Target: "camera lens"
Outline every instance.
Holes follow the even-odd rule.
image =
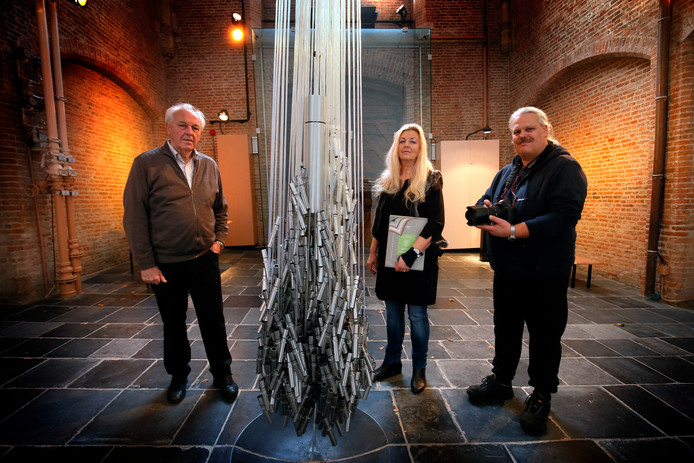
[[[468,206],[465,215],[468,225],[472,226],[490,223],[489,216],[489,209],[485,206]]]

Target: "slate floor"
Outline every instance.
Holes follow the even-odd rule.
[[[0,314],[0,461],[142,462],[249,462],[292,461],[290,447],[323,449],[311,455],[330,461],[366,462],[654,462],[665,457],[674,461],[694,461],[694,311],[644,299],[636,290],[594,276],[589,290],[580,271],[575,289],[569,289],[570,317],[564,340],[560,390],[553,399],[548,433],[541,437],[527,436],[517,422],[527,393],[527,347],[514,384],[515,397],[502,406],[477,407],[468,402],[464,388],[488,375],[493,354],[492,302],[490,294],[492,271],[472,253],[448,252],[440,260],[439,300],[429,311],[432,327],[427,375],[430,387],[417,397],[409,391],[411,365],[406,359],[402,376],[377,385],[359,406],[360,426],[354,425],[334,449],[320,434],[315,443],[297,438],[290,427],[283,428],[279,417],[270,424],[260,416],[255,369],[261,259],[256,249],[226,249],[221,260],[225,305],[234,376],[242,391],[234,405],[225,404],[213,388],[192,310],[189,321],[194,360],[190,389],[182,404],[168,405],[164,394],[169,381],[162,364],[162,328],[153,296],[125,264],[83,279],[83,293],[69,300],[54,299],[26,307],[2,307]],[[380,365],[386,337],[382,302],[368,295],[369,351]],[[286,447],[285,457],[264,458],[271,446]],[[250,437],[267,445],[266,450],[243,447]]]

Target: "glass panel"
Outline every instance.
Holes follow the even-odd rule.
[[[430,29],[362,29],[362,94],[364,173],[366,211],[370,211],[370,185],[384,168],[384,158],[392,142],[393,133],[406,123],[419,123],[427,134],[431,133],[431,90]],[[270,136],[272,117],[274,39],[275,29],[253,29],[254,76],[259,130],[259,161],[261,169],[261,188],[267,186],[267,165],[269,158],[268,140]],[[263,214],[266,214],[266,196],[263,191]],[[290,80],[287,99],[288,105],[291,100],[291,84]],[[290,39],[290,46],[293,46],[293,32]],[[367,223],[366,234],[371,226]],[[262,219],[267,226],[267,217]],[[290,62],[289,67],[291,73],[292,66]]]

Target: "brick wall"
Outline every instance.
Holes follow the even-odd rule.
[[[165,107],[164,60],[159,47],[159,13],[156,2],[125,2],[105,0],[82,10],[65,2],[58,2],[58,15],[69,144],[77,173],[74,187],[80,194],[74,198],[76,218],[76,234],[83,252],[82,265],[85,273],[91,273],[127,259],[127,250],[122,231],[122,190],[129,165],[134,155],[150,147],[153,141],[152,115],[161,113]],[[55,263],[58,259],[55,240],[54,217],[56,212],[44,182],[45,174],[41,166],[42,155],[30,134],[45,138],[45,128],[31,130],[22,122],[22,83],[18,77],[17,48],[24,47],[30,56],[38,55],[37,17],[33,2],[12,0],[0,10],[2,60],[0,64],[0,122],[7,131],[2,143],[2,176],[0,180],[0,209],[4,218],[0,233],[0,264],[5,270],[0,281],[0,301],[18,303],[39,299],[55,288]],[[46,114],[33,112],[34,125],[41,126]],[[42,96],[43,90],[40,82],[34,89]],[[159,123],[155,130],[161,135],[163,126]]]
[[[694,4],[690,2],[672,2],[678,4],[673,14],[673,20],[671,48],[671,72],[666,177],[663,224],[661,235],[661,253],[667,266],[666,274],[660,277],[661,287],[656,287],[666,299],[684,303],[694,299],[694,254],[692,250],[694,241],[694,157],[694,76]]]
[[[120,87],[98,73],[75,64],[65,63],[63,70],[68,85],[64,91],[70,103],[66,117],[70,122],[68,134],[71,149],[76,161],[73,167],[79,172],[75,186],[79,193],[76,202],[76,219],[78,235],[84,255],[82,259],[85,273],[89,274],[129,259],[128,248],[123,231],[122,221],[123,213],[122,200],[123,190],[133,158],[138,154],[152,148],[152,122],[144,110]]]
[[[513,4],[513,50],[510,67],[510,93],[513,107],[532,104],[545,108],[554,124],[559,139],[581,162],[589,180],[589,191],[583,218],[579,224],[577,248],[583,254],[600,259],[605,263],[594,268],[594,273],[644,289],[654,147],[658,1],[639,2],[565,1],[559,9],[554,2],[536,0]],[[691,302],[694,284],[692,273],[693,250],[692,215],[683,204],[691,204],[693,188],[691,181],[691,137],[683,136],[683,132],[691,128],[692,80],[691,48],[691,19],[694,8],[690,2],[674,2],[673,39],[669,148],[667,159],[663,226],[659,249],[668,265],[669,275],[656,282],[656,290],[668,301]]]
[[[651,110],[653,81],[649,61],[637,58],[605,58],[575,65],[565,70],[565,74],[543,89],[535,103],[547,112],[555,128],[555,137],[581,164],[588,178],[589,190],[582,218],[577,227],[578,240],[577,253],[602,260],[606,264],[595,267],[595,271],[632,286],[640,286],[644,268],[648,231],[645,222],[650,210],[650,189],[648,172],[652,172],[652,129]]]
[[[363,1],[362,6],[376,6],[382,21],[399,19],[393,12],[404,3],[415,26],[432,28],[432,132],[437,140],[461,139],[484,125],[483,110],[493,131],[487,138],[500,139],[502,165],[512,157],[507,116],[520,105],[535,104],[546,109],[555,125],[557,138],[580,160],[591,182],[584,217],[579,226],[578,251],[606,261],[593,269],[597,275],[643,288],[654,135],[654,108],[657,38],[657,1],[566,0],[561,2],[541,0],[511,1],[512,47],[502,42],[499,10],[506,0],[446,0],[388,1]],[[169,12],[162,2],[127,2],[103,0],[83,10],[59,1],[59,15],[70,147],[76,159],[76,212],[85,273],[92,273],[128,259],[121,223],[121,193],[133,156],[164,142],[163,112],[169,104],[186,100],[201,108],[212,120],[220,109],[227,109],[233,119],[246,119],[246,99],[243,46],[231,44],[228,38],[230,12],[241,10],[241,0],[188,2],[172,0]],[[2,140],[0,207],[4,220],[0,230],[0,265],[9,270],[0,283],[0,301],[16,303],[38,299],[53,287],[55,253],[51,198],[41,187],[40,153],[31,149],[23,123],[14,49],[21,45],[38,54],[36,16],[32,2],[13,0],[1,9],[0,118],[7,135]],[[670,274],[658,278],[658,289],[667,300],[685,301],[694,298],[693,144],[691,135],[694,123],[694,4],[674,1],[669,130],[664,214],[660,250]],[[257,114],[254,69],[262,64],[253,61],[251,41],[247,39],[250,121],[224,125],[224,132],[254,135],[262,114]],[[275,1],[251,0],[244,2],[248,27],[272,27]],[[261,204],[267,190],[263,156],[252,157],[256,203]],[[199,149],[214,156],[213,140],[207,129]],[[257,215],[258,242],[263,242],[266,210]],[[261,154],[265,149],[263,134],[259,138]],[[487,39],[483,18],[487,4]],[[383,67],[398,65],[383,59]],[[377,27],[400,27],[395,24],[381,24]],[[485,76],[488,93],[484,101]]]

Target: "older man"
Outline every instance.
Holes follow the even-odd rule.
[[[481,384],[469,387],[467,391],[471,401],[479,403],[500,402],[513,397],[512,383],[521,354],[524,322],[529,332],[529,383],[534,389],[520,418],[521,426],[530,434],[544,434],[551,405],[551,394],[557,392],[562,336],[566,326],[568,314],[567,294],[569,277],[573,262],[576,236],[575,227],[581,216],[587,192],[586,176],[578,162],[552,138],[552,127],[543,111],[533,107],[523,107],[514,112],[509,122],[516,154],[511,163],[498,172],[491,186],[478,202],[489,207],[501,200],[514,208],[515,213],[510,221],[490,215],[491,224],[477,227],[486,230],[490,264],[494,270],[493,294],[494,302],[495,354],[492,372]]]
[[[164,145],[141,154],[134,159],[124,192],[124,227],[132,254],[141,269],[142,280],[152,286],[164,327],[164,367],[172,378],[167,393],[168,402],[179,403],[185,396],[191,357],[190,344],[187,335],[186,315],[189,295],[192,299],[214,383],[220,390],[225,400],[232,402],[238,394],[238,387],[232,376],[230,366],[232,361],[228,347],[222,300],[219,258],[228,232],[227,217],[227,205],[222,189],[220,173],[213,159],[195,150],[205,127],[204,113],[189,104],[179,104],[168,108],[165,117],[166,132],[169,138]]]

